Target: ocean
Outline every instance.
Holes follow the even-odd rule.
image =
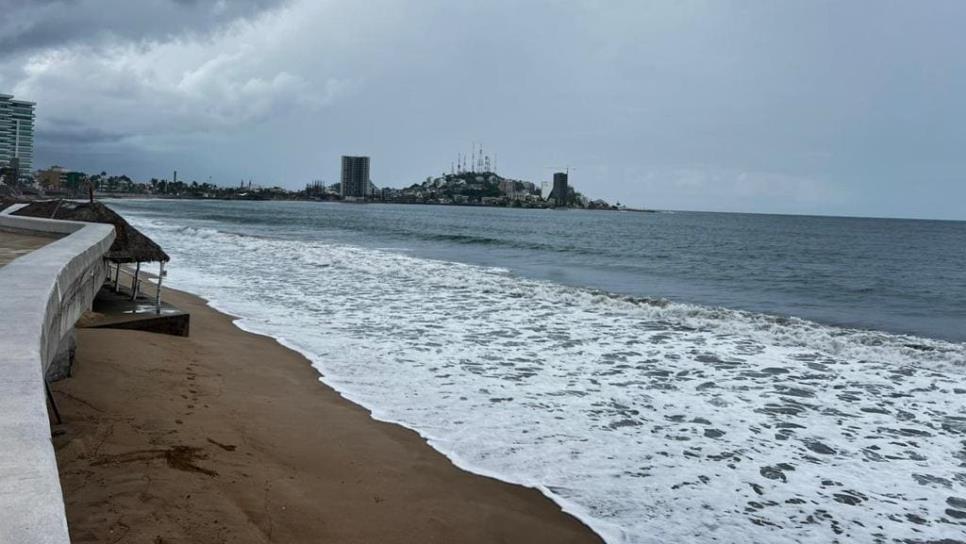
[[[541,490],[612,543],[719,542],[909,542],[965,538],[966,510],[966,222],[675,212],[652,213],[291,202],[236,202],[126,200],[109,203],[170,253],[168,284],[204,296],[215,308],[240,317],[241,328],[275,337],[310,358],[328,384],[381,419],[413,428],[462,468]]]

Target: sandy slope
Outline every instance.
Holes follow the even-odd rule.
[[[202,300],[184,293],[168,292],[166,299],[192,312],[192,337],[187,339],[131,331],[81,330],[74,377],[53,386],[65,423],[53,428],[72,537],[75,542],[388,542],[599,542],[597,536],[536,491],[462,472],[410,430],[377,421],[317,380],[318,374],[303,357],[268,338],[242,332],[226,316],[207,307]]]

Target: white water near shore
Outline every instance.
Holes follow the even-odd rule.
[[[171,252],[170,284],[205,297],[217,308],[240,317],[242,328],[272,336],[309,356],[331,386],[373,411],[373,416],[415,429],[462,468],[541,489],[612,542],[747,542],[912,541],[962,538],[966,518],[966,345],[876,332],[837,329],[805,321],[689,305],[627,298],[516,277],[503,270],[409,257],[403,254],[334,244],[242,236],[204,228],[183,228],[136,215],[127,217]]]

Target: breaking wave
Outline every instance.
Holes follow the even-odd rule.
[[[963,344],[874,331],[830,327],[805,320],[611,294],[522,278],[503,270],[413,257],[394,252],[319,242],[242,236],[211,228],[175,227],[151,216],[128,217],[173,254],[170,284],[203,295],[217,308],[240,317],[240,327],[272,336],[309,357],[330,385],[380,418],[414,429],[462,468],[540,489],[611,542],[899,542],[961,538],[966,525],[966,349]]]

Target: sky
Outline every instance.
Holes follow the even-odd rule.
[[[572,184],[588,197],[659,209],[966,219],[966,2],[878,0],[831,1],[717,0],[365,0],[0,0],[0,91],[37,103],[36,168],[58,165],[90,172],[124,173],[141,180],[172,177],[231,185],[243,180],[298,189],[311,180],[338,181],[341,154],[371,155],[371,177],[378,186],[403,186],[449,171],[456,157],[478,143],[495,156],[500,175],[540,182],[562,167],[570,167]]]

